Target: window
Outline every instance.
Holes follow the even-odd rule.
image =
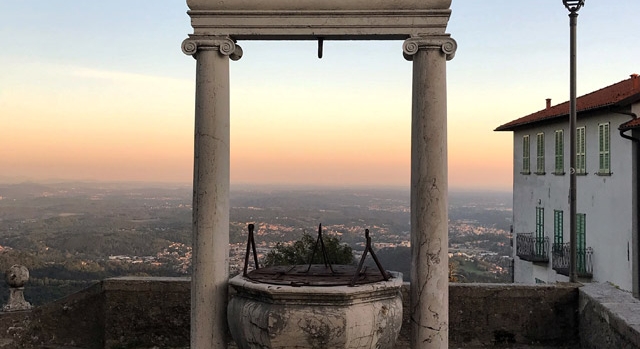
[[[610,128],[609,123],[602,123],[598,125],[599,143],[599,174],[610,174]]]
[[[537,151],[536,174],[545,174],[545,161],[544,154],[545,150],[544,143],[544,133],[538,133],[537,136]]]
[[[546,255],[546,252],[544,248],[544,207],[536,207],[536,222],[535,255]]]
[[[564,139],[563,130],[555,130],[555,168],[554,173],[559,175],[564,174]]]
[[[563,211],[559,210],[554,210],[554,238],[553,247],[554,251],[561,251],[563,242]]]
[[[529,174],[530,172],[530,144],[529,135],[524,135],[523,138],[522,149],[523,147],[523,158],[522,173],[525,174]]]
[[[585,131],[585,127],[579,127],[576,131],[576,174],[586,174],[586,148]]]

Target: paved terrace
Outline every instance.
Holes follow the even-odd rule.
[[[549,285],[450,284],[450,348],[614,348],[618,349],[640,348],[640,301],[608,284],[589,284],[579,288],[572,284]],[[129,277],[104,280],[85,290],[50,304],[27,311],[0,313],[0,348],[96,349],[101,348],[187,348],[189,344],[190,300],[190,281],[186,278],[133,278]],[[408,332],[408,284],[403,288],[405,314],[404,325],[395,348],[408,348],[410,339]]]

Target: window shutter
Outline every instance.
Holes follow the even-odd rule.
[[[524,135],[523,138],[522,149],[523,147],[523,155],[522,159],[523,163],[522,168],[523,173],[529,173],[530,171],[530,148],[529,135]]]
[[[559,174],[564,172],[564,165],[563,156],[564,152],[563,145],[563,130],[556,130],[555,133],[555,173]]]
[[[537,149],[536,167],[536,171],[539,175],[545,172],[544,153],[544,133],[538,133],[537,136],[537,145],[536,143]]]
[[[577,151],[576,158],[576,173],[586,173],[586,155],[585,132],[585,127],[581,127],[576,130],[577,135],[576,144]]]

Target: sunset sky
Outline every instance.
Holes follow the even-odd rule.
[[[185,0],[170,1],[0,0],[0,182],[26,180],[67,180],[192,182],[195,60],[181,53],[180,44],[191,31]],[[411,64],[402,58],[401,42],[328,42],[324,43],[324,59],[316,58],[317,42],[241,42],[245,57],[231,65],[231,184],[409,185],[410,150]],[[449,180],[450,188],[510,190],[512,185],[512,133],[491,131],[499,125],[543,108],[547,97],[555,104],[568,100],[569,18],[561,0],[507,1],[453,0],[453,13],[447,30],[459,44],[455,59],[448,62]],[[583,94],[627,78],[632,73],[640,73],[640,0],[587,1],[578,19],[578,94]]]

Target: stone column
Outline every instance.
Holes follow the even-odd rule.
[[[412,111],[411,180],[411,246],[412,260],[411,283],[411,317],[412,329],[411,342],[412,348],[431,349],[448,349],[448,218],[447,140],[446,64],[446,60],[453,58],[457,46],[454,40],[445,35],[434,37],[413,37],[404,41],[403,48],[405,58],[413,61]]]
[[[182,49],[185,54],[192,55],[197,60],[196,77],[194,162],[193,197],[193,239],[191,301],[191,348],[227,348],[227,328],[226,309],[228,297],[229,234],[230,139],[229,55],[238,59],[242,51],[231,39],[224,37],[208,37],[203,39],[189,38],[183,42]]]

